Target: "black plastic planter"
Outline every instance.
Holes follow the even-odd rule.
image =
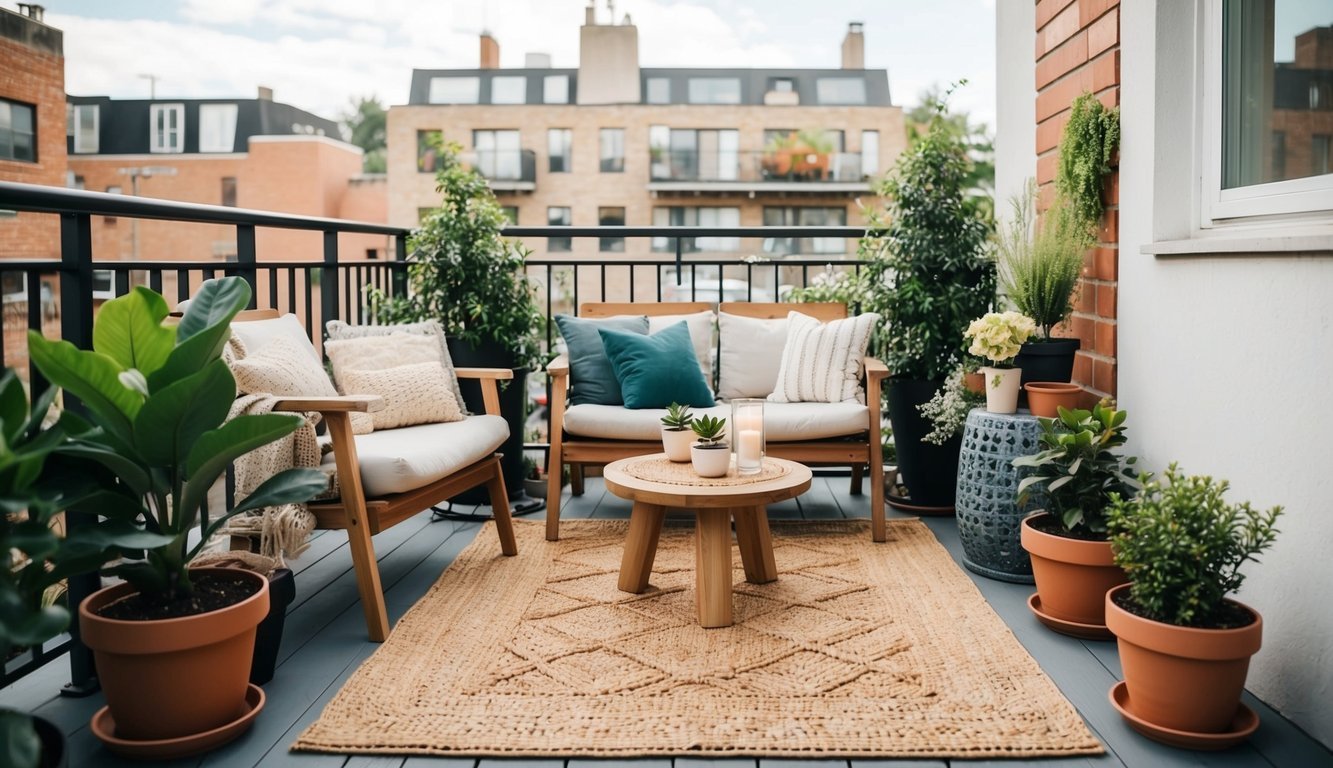
[[[920,414],[919,406],[930,400],[942,383],[938,381],[890,378],[888,389],[888,408],[897,450],[900,475],[910,494],[910,504],[922,507],[952,507],[955,503],[957,474],[961,444],[961,435],[955,437],[942,446],[924,442],[920,439],[933,430],[933,425]]]
[[[1046,382],[1071,382],[1075,355],[1080,346],[1080,340],[1076,338],[1055,338],[1043,341],[1030,341],[1023,344],[1019,353],[1014,360],[1014,365],[1021,369],[1021,384],[1035,381]]]
[[[276,570],[270,578],[270,611],[257,628],[255,645],[249,682],[261,686],[269,682],[273,677],[285,623],[286,612],[296,595],[293,572],[289,569],[283,568]]]

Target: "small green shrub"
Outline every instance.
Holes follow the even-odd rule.
[[[693,417],[690,412],[690,405],[682,405],[674,402],[667,408],[667,414],[660,419],[663,426],[672,431],[682,431],[690,427]]]
[[[1184,476],[1173,463],[1165,474],[1165,482],[1147,482],[1139,496],[1133,499],[1114,497],[1108,511],[1115,562],[1125,570],[1131,582],[1131,598],[1150,619],[1182,626],[1207,626],[1214,623],[1226,596],[1240,588],[1244,578],[1238,568],[1272,545],[1276,535],[1275,521],[1283,509],[1278,506],[1263,512],[1252,508],[1248,502],[1229,504],[1223,498],[1230,484],[1207,476]]]
[[[711,446],[721,442],[726,422],[726,419],[703,415],[693,420],[691,428],[699,439],[698,443],[702,446]]]
[[[1068,318],[1073,308],[1073,295],[1083,267],[1085,250],[1093,243],[1089,232],[1072,213],[1069,206],[1061,201],[1037,223],[1034,211],[1035,186],[1030,182],[1024,193],[1011,199],[1012,215],[1008,226],[997,234],[998,273],[1002,288],[1019,312],[1035,320],[1044,339],[1049,339],[1053,328]]]

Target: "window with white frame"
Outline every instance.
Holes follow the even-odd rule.
[[[32,162],[36,162],[35,119],[35,109],[32,105],[0,98],[0,159]]]
[[[491,103],[499,105],[510,105],[526,103],[527,78],[523,76],[497,76],[491,79]]]
[[[567,173],[572,171],[572,130],[567,128],[553,128],[548,130],[548,172],[555,173]]]
[[[114,287],[115,273],[111,270],[92,270],[92,298],[106,300],[115,298],[115,291]]]
[[[1224,0],[1204,5],[1203,88],[1201,226],[1205,228],[1242,221],[1248,217],[1299,214],[1333,210],[1333,176],[1327,160],[1327,138],[1333,131],[1333,69],[1325,65],[1330,55],[1325,28],[1333,23],[1333,6],[1299,0]]]
[[[864,178],[871,178],[879,175],[879,132],[872,130],[863,130],[861,136],[861,173]]]
[[[653,208],[653,226],[735,227],[740,226],[740,209],[736,207],[694,206],[666,206]],[[708,236],[682,238],[681,247],[682,252],[733,252],[739,250],[739,238],[732,237]],[[654,252],[672,252],[675,248],[673,237],[653,237],[651,247]]]
[[[429,85],[428,102],[432,104],[479,104],[480,92],[480,79],[475,76],[447,76],[431,78]]]
[[[184,151],[184,135],[185,117],[183,104],[153,104],[150,108],[150,151],[154,153],[179,153]]]
[[[688,79],[688,101],[692,104],[741,104],[741,81],[737,78],[715,77],[693,77]]]
[[[73,152],[78,153],[97,153],[99,149],[99,125],[100,119],[99,106],[95,104],[71,104],[69,133],[73,138]]]
[[[543,80],[543,103],[550,104],[567,104],[569,100],[569,75],[546,75]]]
[[[204,153],[234,151],[234,147],[238,113],[238,104],[202,104],[199,110],[199,152]]]
[[[520,180],[522,172],[520,131],[516,130],[473,130],[473,145],[476,156],[476,169],[483,177],[493,180]]]
[[[866,91],[864,79],[857,77],[821,77],[816,79],[816,95],[819,105],[860,105],[866,103]]]

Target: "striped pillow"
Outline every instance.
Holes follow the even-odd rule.
[[[825,323],[795,311],[788,313],[788,335],[783,351],[776,387],[767,399],[773,402],[865,402],[865,393],[861,383],[863,361],[872,332],[880,317],[875,313],[869,313]]]

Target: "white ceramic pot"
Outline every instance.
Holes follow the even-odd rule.
[[[721,477],[728,474],[732,452],[725,444],[714,444],[715,447],[702,447],[696,444],[690,447],[691,460],[695,473],[702,477]]]
[[[1021,378],[1021,368],[1007,368],[1003,369],[988,367],[984,367],[980,369],[984,376],[987,401],[987,410],[992,413],[1011,414],[1016,412]]]
[[[666,427],[661,427],[661,434],[664,451],[671,462],[686,462],[691,460],[690,448],[695,442],[694,432],[688,428],[677,430],[673,430]]]

